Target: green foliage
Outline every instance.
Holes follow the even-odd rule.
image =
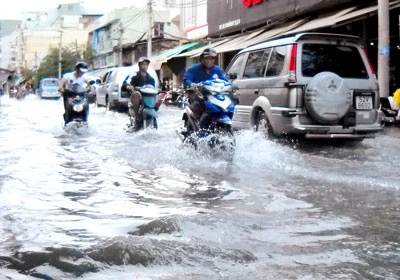
[[[40,62],[40,66],[37,70],[36,74],[34,76],[35,86],[36,88],[39,82],[42,78],[50,77],[54,77],[58,78],[59,58],[59,48],[49,48],[49,54]],[[66,48],[62,48],[62,52],[61,54],[62,58],[61,63],[61,77],[65,73],[73,71],[75,66],[76,62],[82,60],[78,50],[73,51]]]

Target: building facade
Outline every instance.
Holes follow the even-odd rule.
[[[184,33],[180,32],[179,21],[176,21],[176,15],[173,8],[170,8],[166,5],[161,5],[158,1],[158,6],[147,6],[142,9],[132,7],[128,9],[116,9],[96,20],[92,25],[89,35],[89,41],[91,45],[93,56],[93,65],[94,69],[116,66],[130,65],[136,62],[140,56],[151,56],[156,55],[162,51],[167,50],[179,44],[179,39],[184,38]],[[151,32],[151,46],[150,55],[148,51],[148,33]]]
[[[79,3],[73,3],[69,4],[60,4],[57,9],[51,10],[47,12],[24,12],[22,22],[18,24],[13,32],[7,36],[2,38],[2,42],[8,43],[4,48],[6,52],[2,52],[2,64],[9,69],[14,70],[17,74],[21,74],[21,69],[28,69],[33,70],[37,69],[42,59],[48,55],[50,48],[67,48],[75,50],[86,50],[88,38],[89,26],[93,21],[101,16],[97,14],[86,14]]]

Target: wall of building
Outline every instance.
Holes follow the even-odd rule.
[[[331,9],[354,4],[360,4],[360,1],[354,0],[338,0],[334,1],[318,0],[250,0],[240,1],[232,0],[220,1],[208,0],[207,10],[209,30],[209,37],[216,37],[236,33],[262,25],[266,26],[270,24],[274,24],[288,20],[288,19],[315,13],[327,13]],[[377,2],[370,0],[364,0],[363,4]]]

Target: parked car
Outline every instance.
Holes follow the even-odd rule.
[[[38,95],[40,98],[47,99],[59,99],[61,96],[59,90],[58,92],[59,86],[59,80],[56,78],[44,78],[40,81],[38,89]]]
[[[286,135],[301,136],[307,138],[324,138],[361,139],[374,137],[376,132],[382,130],[382,113],[379,109],[379,97],[378,84],[374,70],[369,63],[365,52],[358,37],[334,34],[310,33],[302,33],[253,45],[239,52],[232,60],[226,70],[227,77],[231,79],[236,90],[237,103],[233,119],[233,127],[237,129],[246,128],[253,128],[257,131],[263,131],[266,136],[279,136]]]
[[[97,94],[96,98],[97,106],[105,106],[109,110],[116,108],[116,109],[123,108],[128,108],[129,96],[129,92],[121,89],[122,84],[125,79],[130,75],[135,72],[139,71],[138,64],[133,66],[121,67],[116,67],[112,68],[105,74],[102,85],[97,89]],[[159,87],[159,80],[155,70],[149,66],[148,72],[155,80],[155,88],[158,89]],[[131,81],[129,79],[128,83]]]

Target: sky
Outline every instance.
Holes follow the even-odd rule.
[[[22,20],[22,11],[44,11],[46,12],[50,9],[56,8],[59,4],[74,3],[80,2],[84,4],[88,8],[98,7],[100,4],[102,8],[109,10],[124,7],[129,7],[133,5],[141,7],[148,2],[145,0],[113,0],[109,1],[105,0],[101,1],[97,0],[84,0],[82,1],[76,0],[17,0],[12,0],[9,5],[4,5],[5,7],[0,10],[0,20]]]

